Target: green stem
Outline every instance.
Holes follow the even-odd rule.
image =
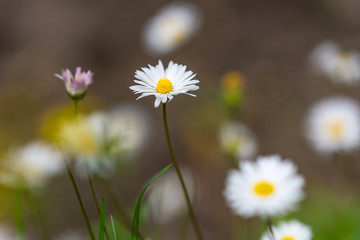
[[[68,163],[65,158],[64,160],[65,166],[70,179],[74,190],[79,204],[85,221],[87,228],[89,234],[92,240],[96,240],[95,239],[90,223],[90,222],[88,217],[84,206],[82,200],[76,183],[70,168]]]
[[[73,100],[74,106],[74,111],[76,122],[78,119],[78,108],[79,100]]]
[[[93,183],[88,167],[89,166],[86,166],[88,181],[91,189],[92,195],[97,211],[100,217],[100,209],[96,194]],[[109,240],[110,238],[108,234],[108,232],[106,228],[106,225],[104,228],[105,234],[107,239]]]
[[[171,156],[172,162],[174,166],[179,180],[184,194],[188,209],[188,213],[193,225],[196,235],[199,240],[203,240],[203,237],[200,228],[193,210],[189,195],[182,175],[174,153],[169,134],[166,112],[166,103],[163,103],[163,115],[164,127],[167,141],[169,150]]]
[[[17,186],[15,190],[15,209],[16,225],[18,240],[25,240],[26,238],[24,232],[24,227],[22,211],[21,196],[21,191],[19,187]]]
[[[267,217],[268,231],[269,229],[270,236],[272,240],[275,240],[275,236],[273,230],[271,217]]]

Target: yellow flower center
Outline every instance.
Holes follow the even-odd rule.
[[[253,189],[256,194],[260,196],[264,196],[265,197],[270,195],[274,192],[275,188],[273,184],[265,181],[261,181],[256,184]]]
[[[171,92],[173,90],[173,86],[171,82],[167,78],[165,79],[160,79],[157,84],[156,89],[157,92],[160,93],[165,94]]]
[[[286,237],[281,238],[281,240],[297,240],[293,237],[289,236],[284,236]]]
[[[343,136],[344,130],[344,126],[341,121],[336,121],[328,125],[328,131],[330,135],[333,139],[338,140]]]
[[[181,43],[186,38],[187,34],[185,30],[181,30],[172,37],[172,42],[175,44]]]
[[[165,19],[164,19],[160,25],[160,29],[162,34],[167,35],[171,43],[175,45],[180,43],[184,41],[189,34],[189,30],[187,26],[186,25],[185,26],[183,21],[176,17],[169,17]]]
[[[75,122],[68,122],[63,125],[59,133],[60,143],[64,145],[65,148],[70,149],[81,155],[86,156],[91,156],[95,154],[97,150],[97,145],[95,136],[89,123],[84,120],[86,119],[79,119],[79,122],[73,121]]]
[[[338,52],[338,56],[341,58],[346,58],[350,57],[350,53],[347,51],[343,51],[339,53]]]

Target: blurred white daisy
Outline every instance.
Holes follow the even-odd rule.
[[[113,109],[107,114],[108,122],[108,132],[107,136],[109,136],[113,139],[118,139],[117,144],[113,144],[113,145],[110,151],[113,154],[117,155],[126,153],[128,155],[134,156],[141,152],[144,147],[150,133],[150,120],[149,118],[143,109],[139,108],[139,106],[130,104],[122,104]]]
[[[13,185],[17,184],[24,185],[28,187],[39,187],[44,185],[49,177],[56,175],[62,172],[64,168],[64,164],[60,152],[52,145],[39,141],[35,141],[26,145],[21,148],[15,149],[12,151],[5,157],[3,166],[5,171],[2,175],[1,181],[6,184]]]
[[[58,141],[61,145],[62,149],[66,154],[71,156],[80,161],[85,160],[89,161],[91,166],[93,162],[100,161],[99,156],[102,146],[102,142],[103,140],[101,134],[102,130],[106,124],[105,117],[103,113],[96,113],[85,117],[81,115],[78,120],[73,120],[65,122],[61,125],[60,130],[58,134]]]
[[[135,78],[134,82],[138,84],[130,87],[130,89],[134,91],[135,94],[141,94],[137,99],[148,96],[154,95],[156,99],[154,104],[155,108],[159,106],[161,102],[164,103],[173,99],[174,96],[180,94],[186,94],[192,96],[196,96],[187,92],[190,91],[194,91],[200,88],[196,85],[200,81],[193,79],[196,75],[191,71],[186,71],[186,66],[173,63],[174,62],[170,61],[168,66],[165,70],[161,61],[159,60],[158,64],[154,67],[149,64],[149,68],[142,68],[142,71],[138,70],[135,73]]]
[[[186,203],[183,194],[176,172],[171,170],[160,177],[154,184],[150,189],[149,198],[150,207],[152,212],[155,219],[164,223],[168,221],[177,216],[181,215],[186,209]],[[193,199],[195,194],[195,183],[193,177],[189,171],[185,169],[182,169],[182,173],[184,178],[185,183],[189,192],[190,198]]]
[[[93,173],[107,177],[117,163],[124,162],[134,156],[142,146],[146,132],[146,128],[147,124],[142,124],[146,117],[140,112],[135,110],[131,111],[124,108],[119,108],[107,113],[103,112],[93,113],[85,117],[81,116],[78,120],[64,123],[58,135],[59,141],[65,152],[74,158],[78,170],[83,176],[86,172],[86,167]]]
[[[273,229],[275,240],[311,240],[312,236],[312,232],[310,227],[296,220],[291,220],[293,221],[285,222],[281,222],[277,227],[273,228]],[[262,237],[261,240],[272,240],[274,239],[270,236],[269,237],[269,232],[265,232]]]
[[[341,50],[339,46],[333,42],[327,41],[318,45],[313,51],[310,56],[310,62],[314,71],[327,77],[335,83],[339,83],[352,84],[360,81],[360,54],[355,51],[345,51]]]
[[[329,154],[341,151],[350,151],[360,146],[360,113],[359,106],[352,100],[345,98],[338,97],[324,100],[316,104],[311,110],[306,122],[306,134],[308,138],[313,144],[315,149],[319,152],[325,154]]]
[[[224,195],[230,208],[236,213],[244,217],[260,216],[265,217],[283,214],[295,208],[297,203],[303,198],[303,192],[302,188],[304,184],[304,178],[296,173],[297,169],[295,165],[288,160],[281,160],[281,156],[273,155],[272,156],[260,157],[254,162],[246,161],[240,163],[240,170],[230,170],[226,181]]]
[[[219,135],[221,147],[224,153],[228,154],[228,155],[233,157],[238,160],[247,160],[253,158],[257,150],[257,144],[254,136],[250,130],[246,126],[241,123],[237,122],[227,122],[220,126],[220,131]]]
[[[155,56],[169,54],[191,39],[200,27],[201,23],[201,16],[197,7],[188,3],[172,3],[159,10],[156,14],[146,25],[143,30],[143,43],[145,48],[150,54]]]

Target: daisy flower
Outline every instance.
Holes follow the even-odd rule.
[[[78,158],[87,159],[92,158],[96,158],[97,153],[100,152],[101,144],[101,132],[105,125],[105,117],[103,113],[95,113],[85,117],[81,116],[77,121],[74,120],[63,122],[61,126],[57,136],[58,140],[62,147],[65,153]]]
[[[310,227],[296,220],[291,220],[293,221],[285,222],[281,222],[278,226],[273,229],[275,240],[311,240],[312,236],[312,232]],[[261,240],[273,240],[273,239],[270,235],[269,237],[269,232],[265,232],[262,237]]]
[[[107,117],[105,113],[101,112],[96,112],[84,117],[85,116],[80,117],[77,121],[64,122],[58,134],[59,143],[60,143],[64,151],[68,156],[73,158],[75,162],[76,168],[80,175],[85,177],[87,169],[91,172],[105,177],[114,166],[114,162],[110,156],[108,150],[112,148],[113,144],[117,143],[116,139],[112,139],[107,135],[109,127],[107,124]]]
[[[107,112],[107,132],[105,135],[109,138],[116,139],[109,150],[110,153],[115,157],[127,155],[131,155],[131,156],[139,154],[144,147],[145,147],[145,143],[150,134],[150,120],[148,115],[139,106],[135,106],[131,104],[122,104]]]
[[[221,147],[224,153],[228,154],[228,155],[233,157],[238,160],[251,159],[255,154],[257,150],[257,144],[254,136],[250,130],[246,126],[241,123],[237,122],[225,122],[220,128],[219,136]]]
[[[230,208],[237,214],[247,218],[257,216],[268,217],[283,214],[294,209],[296,204],[302,199],[303,195],[302,188],[304,184],[304,178],[296,173],[296,166],[288,160],[281,160],[281,156],[273,155],[272,156],[260,157],[254,162],[246,161],[240,163],[240,170],[231,170],[228,175],[226,181],[224,195]]]
[[[173,3],[168,5],[167,5],[158,12],[153,18],[148,21],[143,30],[143,43],[146,50],[152,55],[163,55],[168,54],[174,51],[191,39],[200,27],[201,23],[201,18],[200,13],[197,7],[188,3]]]
[[[86,116],[82,116],[76,121],[63,122],[57,137],[66,154],[74,158],[77,169],[82,175],[86,176],[86,166],[90,172],[103,176],[108,176],[117,163],[124,163],[131,159],[139,151],[143,144],[144,138],[146,135],[147,125],[142,123],[146,116],[141,112],[120,107],[109,112],[96,112]]]
[[[56,150],[56,148],[46,143],[39,141],[34,141],[20,148],[12,150],[5,159],[4,164],[5,169],[7,169],[2,176],[1,182],[11,185],[20,184],[32,187],[38,187],[43,185],[49,177],[56,175],[62,172],[64,168],[64,166],[60,152]]]
[[[76,70],[75,76],[73,76],[73,75],[69,69],[63,70],[61,75],[57,74],[54,75],[64,82],[66,89],[66,91],[70,98],[75,99],[82,99],[86,93],[89,85],[93,83],[93,72],[89,71],[85,72],[86,71],[83,72],[81,67],[77,67]]]
[[[310,62],[314,71],[327,77],[332,81],[336,83],[352,84],[360,81],[360,54],[355,51],[345,51],[341,50],[339,46],[333,42],[327,41],[318,45],[313,51],[310,56]]]
[[[322,101],[318,103],[311,109],[306,122],[306,137],[312,142],[315,149],[320,153],[327,154],[342,151],[350,151],[360,146],[360,113],[359,106],[351,100],[346,98],[337,97]]]
[[[139,99],[147,96],[154,95],[156,99],[154,104],[155,108],[159,106],[161,102],[164,103],[173,99],[174,96],[180,94],[186,94],[192,96],[196,96],[187,92],[190,91],[194,91],[200,88],[196,85],[200,81],[193,79],[196,75],[191,71],[186,71],[186,66],[177,64],[170,61],[168,66],[165,70],[161,61],[159,60],[158,64],[154,67],[149,64],[149,68],[144,67],[141,72],[140,70],[135,71],[135,76],[136,80],[133,81],[139,85],[132,85],[130,88],[136,94],[142,94],[136,99]]]
[[[178,216],[186,210],[186,204],[180,184],[175,171],[168,171],[158,179],[151,188],[149,194],[149,204],[155,219],[157,219],[162,222],[165,223],[170,220],[177,216]],[[193,177],[189,171],[183,168],[182,171],[185,183],[188,188],[189,194],[191,199],[194,199],[195,193],[195,183]]]

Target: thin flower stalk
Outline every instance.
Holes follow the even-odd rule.
[[[99,204],[97,198],[97,197],[94,186],[91,176],[89,172],[88,167],[86,168],[87,170],[87,175],[89,184],[91,189],[92,195],[94,202],[95,205],[98,213],[100,217],[100,209]],[[105,235],[108,240],[110,239],[106,226],[104,228]]]
[[[188,213],[193,225],[196,235],[199,240],[202,240],[203,238],[200,228],[195,215],[193,209],[191,202],[185,183],[175,156],[170,138],[167,121],[166,108],[166,103],[163,103],[163,115],[164,127],[168,146],[172,161],[172,162],[174,166],[181,185],[184,194],[188,209]]]
[[[74,190],[79,204],[85,221],[89,235],[90,235],[91,240],[95,240],[94,234],[90,224],[90,222],[86,211],[78,188],[74,178],[71,170],[67,161],[64,159],[65,166],[70,179]]]

